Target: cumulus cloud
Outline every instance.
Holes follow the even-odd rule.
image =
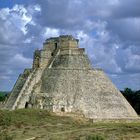
[[[16,5],[12,8],[4,8],[0,9],[0,27],[1,25],[0,32],[0,37],[1,35],[0,42],[0,88],[4,90],[9,90],[13,85],[15,80],[19,73],[21,73],[24,67],[30,67],[31,62],[31,58],[27,58],[21,53],[24,53],[24,49],[26,48],[26,44],[24,43],[23,43],[26,38],[25,33],[26,35],[26,25],[31,22],[31,17],[28,12],[28,15],[27,13],[27,9],[22,5]]]
[[[23,66],[27,67],[30,66],[30,65],[32,61],[32,59],[31,58],[27,58],[22,55],[24,54],[17,54],[11,59],[10,63],[14,65],[16,65],[16,67],[18,67],[22,66],[23,68]],[[22,65],[21,66],[21,64],[22,64]]]
[[[42,35],[44,39],[52,37],[56,37],[60,35],[60,33],[59,29],[47,28],[49,27],[45,28],[43,32],[42,31]]]
[[[33,52],[36,48],[41,48],[43,42],[46,38],[54,36],[58,36],[61,34],[71,34],[80,40],[80,47],[84,47],[94,67],[99,67],[105,70],[107,73],[119,88],[124,88],[128,86],[135,89],[139,88],[140,70],[140,10],[139,6],[140,2],[139,0],[122,0],[124,1],[116,0],[66,0],[44,0],[42,1],[34,0],[23,1],[20,5],[15,3],[15,5],[11,8],[4,8],[0,9],[0,26],[4,28],[0,28],[0,63],[1,65],[0,70],[0,74],[1,78],[0,83],[6,82],[6,78],[11,79],[12,84],[16,78],[15,77],[26,67],[30,67],[32,62],[32,58]],[[2,84],[5,89],[9,86],[11,88],[11,82],[7,87]],[[11,73],[3,70],[10,69]],[[12,65],[15,61],[18,65]],[[129,82],[130,80],[134,82]]]

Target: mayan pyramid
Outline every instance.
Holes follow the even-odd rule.
[[[25,69],[23,73],[24,74],[20,74],[14,86],[10,96],[5,106],[5,109],[13,110],[23,108],[37,108],[50,110],[56,113],[60,113],[63,112],[63,114],[69,113],[74,114],[80,114],[87,118],[102,119],[107,119],[130,118],[134,118],[138,117],[136,113],[120,92],[101,69],[92,68],[88,58],[83,48],[78,48],[78,40],[69,35],[52,38],[47,39],[43,45],[43,49],[35,51],[34,56],[33,65],[31,69]]]

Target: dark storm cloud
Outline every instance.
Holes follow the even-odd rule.
[[[55,0],[51,1],[47,0],[45,1],[37,1],[36,3],[40,5],[41,7],[41,13],[39,17],[38,15],[36,19],[35,17],[35,21],[39,24],[43,26],[46,26],[54,28],[64,29],[68,29],[79,28],[80,26],[81,25],[78,25],[83,23],[84,10],[84,8],[82,13],[81,5],[80,5],[76,3],[74,5],[74,1],[67,0],[59,0],[61,1]]]
[[[138,0],[122,0],[118,6],[114,9],[113,8],[113,13],[115,17],[120,18],[131,18],[129,17],[133,18],[137,18],[140,17],[140,7],[139,9],[140,1]]]
[[[82,30],[86,31],[86,24],[88,24],[88,22],[92,22],[100,20],[105,21],[107,21],[107,28],[116,35],[118,35],[121,39],[137,41],[140,40],[140,17],[139,19],[140,13],[140,7],[139,9],[140,1],[138,0],[132,0],[134,1],[128,0],[121,1],[117,0],[110,0],[106,1],[102,0],[98,1],[94,0],[72,0],[74,1],[66,0],[68,1],[62,0],[59,1],[55,0],[51,1],[48,0],[44,1],[40,1],[36,2],[41,6],[41,15],[34,20],[39,24],[43,26],[49,26],[47,27],[69,30],[78,30],[82,29]],[[91,25],[89,26],[93,26],[95,25]]]
[[[109,20],[108,23],[108,29],[113,32],[114,32],[114,34],[118,35],[119,38],[124,41],[128,41],[130,42],[132,41],[137,43],[138,42],[140,43],[140,18],[124,18],[126,19],[121,19]]]

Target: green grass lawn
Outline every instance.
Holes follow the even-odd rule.
[[[89,121],[85,119],[79,118],[66,117],[62,116],[58,116],[53,113],[44,110],[22,109],[23,110],[9,111],[0,111],[0,140],[140,140],[140,123],[92,123]]]

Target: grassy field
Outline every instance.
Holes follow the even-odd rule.
[[[67,117],[57,116],[55,114],[48,112],[44,110],[22,109],[23,110],[9,111],[0,111],[0,140],[140,140],[140,123],[91,123],[91,122],[84,119],[78,118]]]

